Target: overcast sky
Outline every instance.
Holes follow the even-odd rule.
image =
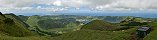
[[[129,12],[138,11],[142,12],[140,11],[144,12],[146,11],[151,12],[155,12],[157,8],[157,0],[0,0],[0,11],[4,13],[12,12],[13,13],[46,13],[44,14],[48,13],[63,12],[72,12],[74,11],[83,13],[81,12],[96,12],[100,11],[109,12],[115,11],[120,12],[118,11],[122,12],[126,11]]]

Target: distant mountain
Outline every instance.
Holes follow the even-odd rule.
[[[108,22],[115,23],[119,23],[127,18],[127,16],[106,16],[106,18],[105,16],[103,20],[107,21]]]
[[[18,16],[22,21],[26,22],[28,20],[29,16],[20,15]]]
[[[118,27],[115,25],[111,25],[113,24],[100,20],[94,20],[84,25],[81,29],[85,29],[98,30],[114,30]]]
[[[145,25],[149,22],[152,22],[154,20],[150,19],[151,20],[139,17],[127,17],[125,20],[121,21],[121,26],[140,26]]]

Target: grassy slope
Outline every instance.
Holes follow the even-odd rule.
[[[157,22],[153,22],[155,23],[149,23],[150,27],[151,25],[153,29],[153,31],[148,34],[144,39],[145,40],[156,40],[157,38]]]
[[[11,14],[4,15],[0,13],[1,14],[0,17],[0,40],[48,40],[48,37],[42,37],[38,36],[31,32],[27,29],[25,24],[18,19],[17,19],[15,15],[9,15]]]
[[[110,24],[110,23],[99,20],[95,20],[93,21],[92,21],[89,23],[83,26],[82,29],[86,29],[99,30],[113,30],[117,28],[117,26]]]
[[[13,19],[17,25],[18,24],[20,26],[22,26],[26,28],[28,28],[30,26],[23,21],[17,16],[13,14],[5,14],[6,17],[9,18]]]
[[[131,34],[135,32],[136,30],[135,29],[137,28],[131,28],[126,30],[114,31],[104,31],[109,29],[104,28],[106,29],[102,28],[104,27],[107,27],[114,26],[108,23],[104,23],[103,21],[97,20],[95,20],[91,22],[84,26],[83,26],[82,30],[77,31],[73,32],[70,32],[57,37],[51,39],[58,40],[128,40],[133,39]],[[96,30],[94,29],[93,31],[93,28],[96,28]],[[98,31],[100,30],[105,30],[103,31]],[[102,27],[97,27],[100,26]]]
[[[15,23],[16,23],[14,26],[14,23],[11,27],[10,25],[8,26],[0,23],[0,27],[1,27],[0,30],[1,28],[0,33],[0,40],[127,40],[131,39],[130,36],[131,36],[130,33],[135,32],[135,28],[130,29],[122,31],[105,31],[91,30],[86,29],[86,28],[82,30],[77,31],[64,34],[60,36],[49,39],[51,37],[42,37],[36,36],[22,37],[14,37],[8,36],[7,37],[8,33],[6,33],[2,31],[1,31],[3,27],[2,26],[5,26],[5,29],[10,29],[6,31],[10,31],[12,33],[13,31],[13,34],[12,35],[16,34],[14,32],[16,31],[17,34],[18,33],[22,33],[20,32],[21,30],[23,35],[23,32],[25,32],[29,30],[26,30],[25,30],[25,29],[24,27],[20,26],[22,24],[19,24],[16,20]],[[144,40],[156,40],[157,38],[156,36],[157,32],[157,28],[155,27],[154,26],[154,31],[152,31],[149,35],[144,38]],[[96,27],[100,25],[101,26],[102,26],[106,25],[104,26],[109,25],[109,26],[112,24],[104,23],[101,21],[97,22],[93,22],[91,26],[91,24],[89,25],[85,25],[91,27],[92,26],[96,26]],[[35,22],[36,21],[38,20],[34,20],[33,21],[32,23],[32,20],[28,21],[32,24],[34,25],[32,26],[37,25],[33,23]],[[152,24],[149,25],[157,26],[156,24],[157,24],[157,23],[152,23]],[[17,29],[18,30],[19,30],[18,32]]]
[[[34,26],[38,26],[37,23],[40,19],[39,20],[39,16],[30,16],[26,22],[26,23],[32,27]]]
[[[44,28],[39,27],[38,23],[36,23],[40,20],[41,20],[39,16],[30,16],[26,22],[29,26],[30,25],[29,29],[32,30],[33,30],[39,34],[39,35],[52,36],[58,36],[56,33],[55,34],[53,30],[52,32],[42,29]]]
[[[134,29],[136,28],[133,28],[128,30],[122,31],[105,31],[91,30],[81,30],[73,32],[67,33],[57,37],[51,39],[58,40],[127,40],[132,39],[130,37],[131,35],[129,34],[135,31]]]
[[[35,36],[23,37],[17,37],[5,36],[0,36],[0,40],[50,40],[49,37],[45,37]]]
[[[28,20],[29,16],[20,15],[18,16],[22,21],[26,22]]]
[[[0,33],[1,35],[14,36],[19,37],[30,36],[34,34],[25,28],[25,27],[15,20],[10,18],[7,18],[7,16],[3,17],[4,18],[1,17],[0,22]],[[1,14],[0,17],[1,16],[2,16]],[[3,15],[3,16],[4,16],[5,15]]]
[[[42,17],[38,16],[30,16],[26,22],[28,24],[32,27],[28,29],[32,29],[30,30],[34,29],[34,26],[36,26],[42,31],[49,32],[62,33],[60,34],[64,33],[75,30],[79,29],[77,28],[81,26],[79,25],[76,26],[73,22],[73,24],[68,23],[72,21],[67,21],[67,20],[66,18],[64,22],[64,19],[58,20],[50,20],[48,16],[48,18],[46,17],[40,16]],[[52,26],[57,27],[63,27],[63,22],[64,24],[64,26],[68,26],[69,27],[62,28],[56,28],[46,29],[42,27],[54,27]],[[45,25],[46,26],[41,26],[40,24]],[[43,22],[39,23],[39,22],[43,20]],[[56,26],[54,25],[58,25],[59,26]],[[73,27],[70,27],[71,25]],[[43,23],[44,23],[45,24],[43,24]],[[61,25],[59,25],[59,24],[60,24]],[[68,25],[65,25],[66,24]],[[75,26],[77,27],[74,27]],[[69,25],[70,25],[70,26],[69,26]]]

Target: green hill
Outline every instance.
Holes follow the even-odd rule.
[[[19,37],[30,36],[34,34],[28,30],[16,20],[13,19],[6,16],[1,13],[0,14],[1,14],[0,17],[1,17],[0,22],[0,33],[4,35],[11,36]]]
[[[37,23],[40,19],[40,16],[34,15],[35,16],[30,16],[26,22],[26,23],[32,27],[37,26],[38,26]]]
[[[21,26],[23,26],[27,28],[29,27],[31,27],[27,24],[20,18],[14,14],[12,13],[8,14],[4,14],[5,16],[9,18],[14,20],[15,22]]]
[[[40,16],[36,15],[32,16],[30,16],[26,22],[29,26],[30,24],[29,30],[34,31],[34,32],[40,34],[38,35],[51,36],[57,36],[59,35],[54,32],[55,31],[50,31],[43,29],[45,28],[40,27],[40,25],[38,25],[38,21],[42,20],[42,18]],[[45,22],[42,23],[45,24]],[[48,22],[49,24],[51,23],[49,22]],[[48,24],[48,26],[49,26],[49,25]],[[45,25],[45,27],[46,27],[46,26]]]
[[[131,33],[135,32],[135,28],[131,28],[133,29],[129,29],[124,31],[105,31],[91,30],[81,30],[73,32],[71,32],[64,34],[60,36],[54,37],[51,39],[58,40],[129,40],[133,39]]]
[[[153,30],[143,39],[145,40],[156,40],[157,38],[156,34],[157,36],[157,22],[151,22],[153,23],[148,23],[148,25],[152,27]]]
[[[137,17],[127,17],[125,20],[121,21],[120,25],[121,23],[121,26],[140,26],[147,25],[148,22],[146,22],[148,21],[143,19],[145,18]]]
[[[26,22],[29,26],[30,25],[29,29],[32,30],[36,30],[36,27],[40,29],[41,31],[52,32],[61,34],[64,33],[71,31],[74,31],[79,29],[80,27],[80,22],[76,21],[76,19],[72,18],[62,18],[61,16],[61,18],[57,16],[41,16],[35,15],[33,16],[29,16]]]
[[[135,40],[136,39],[134,33],[135,35],[136,29],[136,27],[134,28],[120,27],[107,22],[105,22],[101,20],[94,20],[84,25],[81,30],[76,31],[67,33],[64,34],[56,37],[54,37],[51,39],[58,40]],[[119,29],[120,28],[120,30],[116,30]]]
[[[96,20],[92,21],[84,25],[81,29],[86,29],[99,30],[114,30],[118,27],[114,25],[113,25],[110,23],[99,20]]]
[[[36,15],[32,16],[17,16],[13,14],[4,14],[0,13],[0,40],[134,40],[136,39],[135,34],[137,28],[141,25],[147,25],[152,26],[153,30],[150,34],[143,39],[146,40],[153,40],[157,39],[156,35],[157,33],[157,28],[156,26],[157,22],[152,22],[154,23],[149,22],[145,24],[143,21],[145,19],[141,18],[127,17],[128,18],[122,17],[112,17],[104,18],[107,22],[106,22],[102,20],[94,20],[82,26],[83,25],[78,25],[81,23],[77,22],[74,18],[66,18],[66,16],[62,18],[62,15],[60,19],[57,15],[57,17],[45,16],[40,16]],[[108,22],[115,22],[117,23],[110,23]],[[35,35],[35,33],[38,34],[40,35]],[[77,30],[80,28],[81,28],[81,30]],[[119,23],[121,21],[123,22]],[[125,20],[123,21],[121,20]],[[32,31],[29,31],[30,30]]]
[[[107,21],[108,22],[115,23],[119,23],[127,18],[127,16],[106,16],[106,18],[105,16],[103,20]]]
[[[1,20],[6,18],[5,15],[3,15],[0,11],[0,18]]]
[[[20,15],[18,16],[22,21],[26,22],[28,20],[29,16]]]

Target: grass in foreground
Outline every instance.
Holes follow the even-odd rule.
[[[127,40],[132,39],[130,34],[134,32],[135,32],[135,28],[130,28],[132,29],[118,31],[105,31],[91,30],[81,30],[73,32],[67,33],[57,37],[52,38],[52,39],[57,40]]]

